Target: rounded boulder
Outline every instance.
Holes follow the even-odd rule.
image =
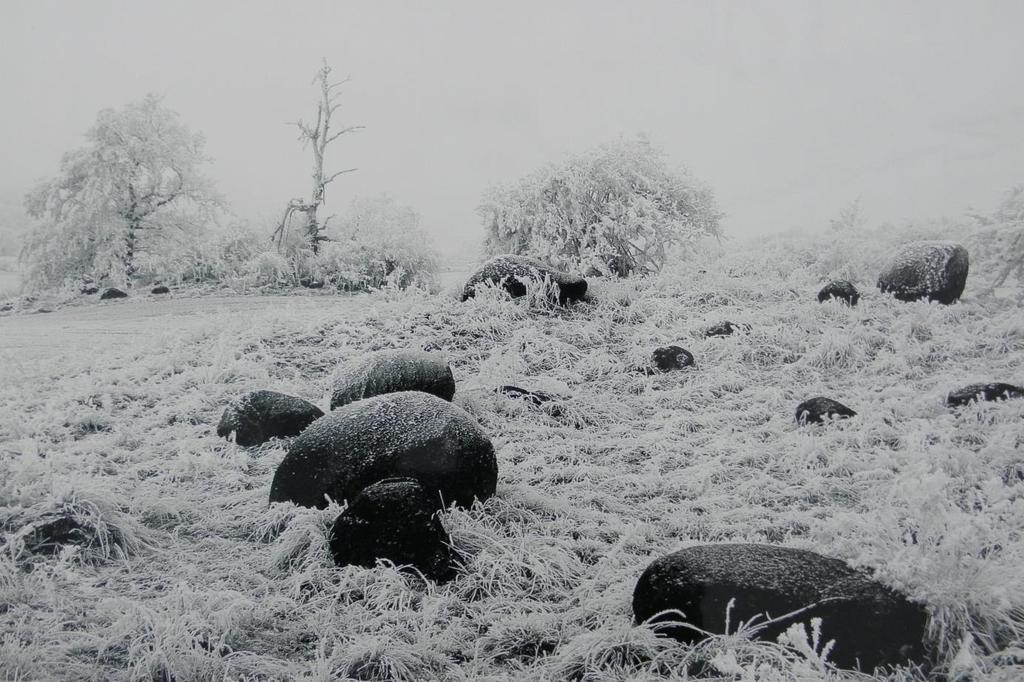
[[[332,381],[331,409],[374,396],[405,391],[419,391],[426,392],[448,401],[453,399],[456,389],[454,378],[450,367],[442,354],[410,349],[375,351],[340,369]]]
[[[969,266],[968,251],[961,245],[946,241],[923,241],[904,245],[878,277],[878,288],[884,293],[890,293],[898,300],[908,302],[924,299],[950,305],[960,298],[965,287]]]
[[[633,610],[637,622],[682,621],[711,634],[726,634],[727,623],[732,633],[740,621],[765,626],[754,634],[758,639],[773,640],[795,623],[810,624],[811,618],[822,618],[821,642],[836,641],[829,660],[839,667],[870,672],[881,666],[924,663],[924,644],[928,615],[924,608],[841,561],[804,550],[757,544],[724,544],[689,547],[656,560],[642,574],[633,593]],[[705,637],[690,627],[675,624],[659,632],[691,644]],[[677,609],[679,613],[656,614]]]
[[[497,478],[497,464],[492,443],[476,421],[462,409],[432,394],[410,391],[385,394],[348,404],[319,419],[296,438],[274,476],[270,496],[270,502],[290,501],[302,506],[324,508],[328,497],[338,502],[352,499],[365,487],[386,478],[407,477],[417,479],[438,507],[454,503],[468,508],[475,499],[484,500],[494,494]]]
[[[858,303],[860,295],[857,289],[851,282],[844,280],[833,280],[827,284],[818,292],[817,299],[820,303],[832,299],[844,302],[850,306],[854,306]]]
[[[532,280],[538,282],[548,278],[558,287],[558,302],[563,305],[569,302],[582,300],[587,290],[587,281],[582,277],[561,271],[532,258],[515,255],[501,255],[486,261],[470,277],[464,286],[462,296],[463,302],[476,295],[477,289],[486,283],[501,287],[513,298],[524,296],[527,291],[527,283]]]
[[[354,565],[373,568],[378,559],[386,559],[397,565],[411,565],[429,578],[440,581],[449,579],[453,574],[449,536],[438,518],[434,501],[417,480],[409,478],[389,478],[370,485],[361,491],[333,524],[330,537],[330,549],[337,566]]]
[[[981,383],[969,385],[947,394],[945,401],[946,406],[951,407],[965,406],[973,402],[990,401],[998,401],[1016,398],[1024,397],[1024,387],[999,382],[985,384]]]
[[[235,432],[235,442],[244,447],[259,445],[272,438],[295,436],[324,414],[320,408],[301,398],[269,390],[257,390],[241,396],[226,408],[217,427],[217,435],[226,438]]]

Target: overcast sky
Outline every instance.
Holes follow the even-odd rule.
[[[316,94],[309,83],[324,56],[349,83],[338,123],[367,126],[329,149],[328,165],[361,169],[340,179],[328,190],[329,210],[342,210],[352,196],[386,192],[417,209],[439,245],[460,244],[481,233],[474,209],[483,188],[605,141],[642,132],[716,190],[728,231],[739,236],[827,224],[843,205],[860,195],[870,223],[959,213],[969,204],[988,209],[1008,185],[1024,181],[1024,39],[1024,2],[824,2],[427,2],[53,2],[0,0],[0,186],[20,190],[57,170],[61,153],[78,145],[100,109],[137,100],[152,90],[208,139],[212,175],[238,215],[269,224],[289,198],[307,193],[310,162],[285,122],[312,115]]]

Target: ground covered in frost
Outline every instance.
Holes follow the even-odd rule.
[[[733,541],[779,543],[846,559],[930,606],[936,655],[957,675],[1010,680],[1024,676],[1024,451],[1024,399],[951,411],[943,406],[944,392],[975,381],[1024,382],[1024,316],[1013,304],[968,292],[958,305],[902,304],[883,297],[872,287],[880,262],[842,260],[843,249],[823,254],[780,243],[701,256],[651,279],[594,283],[594,300],[562,311],[486,294],[468,302],[416,292],[368,296],[342,314],[279,305],[261,315],[255,329],[213,320],[203,329],[110,355],[87,348],[52,359],[41,371],[5,368],[0,395],[0,680],[501,680],[786,679],[854,676],[831,672],[809,644],[753,643],[738,634],[684,647],[633,625],[629,600],[637,577],[652,559],[689,544]],[[448,355],[458,385],[455,401],[476,417],[495,442],[499,465],[498,493],[484,504],[442,516],[461,564],[456,580],[439,587],[391,567],[336,569],[327,550],[327,529],[340,508],[317,511],[267,503],[271,478],[288,445],[282,440],[247,450],[215,437],[215,425],[227,401],[249,389],[268,388],[301,395],[327,408],[330,374],[362,351],[402,347],[434,348]],[[47,557],[26,552],[27,528],[54,512],[73,514],[86,528],[89,542]],[[846,422],[798,429],[793,417],[798,402],[817,395],[834,397],[860,413]],[[681,344],[696,355],[698,369],[653,376],[637,372],[655,346]],[[859,307],[816,303],[815,294],[828,273],[854,277],[863,294]],[[564,396],[560,414],[495,394],[502,383]],[[705,340],[700,330],[724,320],[751,325],[748,333]]]

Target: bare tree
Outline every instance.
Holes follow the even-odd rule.
[[[311,147],[313,154],[312,188],[310,200],[293,199],[288,203],[281,220],[272,237],[280,251],[290,223],[295,213],[302,213],[306,216],[305,229],[306,241],[314,252],[318,252],[320,242],[328,240],[324,233],[330,216],[321,223],[318,216],[319,209],[325,202],[325,187],[339,176],[357,170],[353,167],[325,175],[324,162],[326,147],[344,134],[360,130],[365,126],[348,126],[335,131],[331,129],[332,116],[340,107],[338,89],[350,79],[332,82],[330,76],[333,69],[325,61],[313,80],[313,84],[319,85],[320,94],[315,121],[312,125],[301,120],[291,123],[300,130],[299,140],[306,146]]]

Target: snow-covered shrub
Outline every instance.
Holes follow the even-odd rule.
[[[564,267],[582,270],[592,267],[606,274],[651,273],[663,268],[673,248],[690,243],[705,235],[718,235],[720,214],[711,190],[685,172],[672,169],[661,152],[642,137],[597,147],[557,165],[549,165],[513,183],[494,187],[486,192],[477,210],[486,231],[485,249],[492,255],[507,253],[531,255]]]

